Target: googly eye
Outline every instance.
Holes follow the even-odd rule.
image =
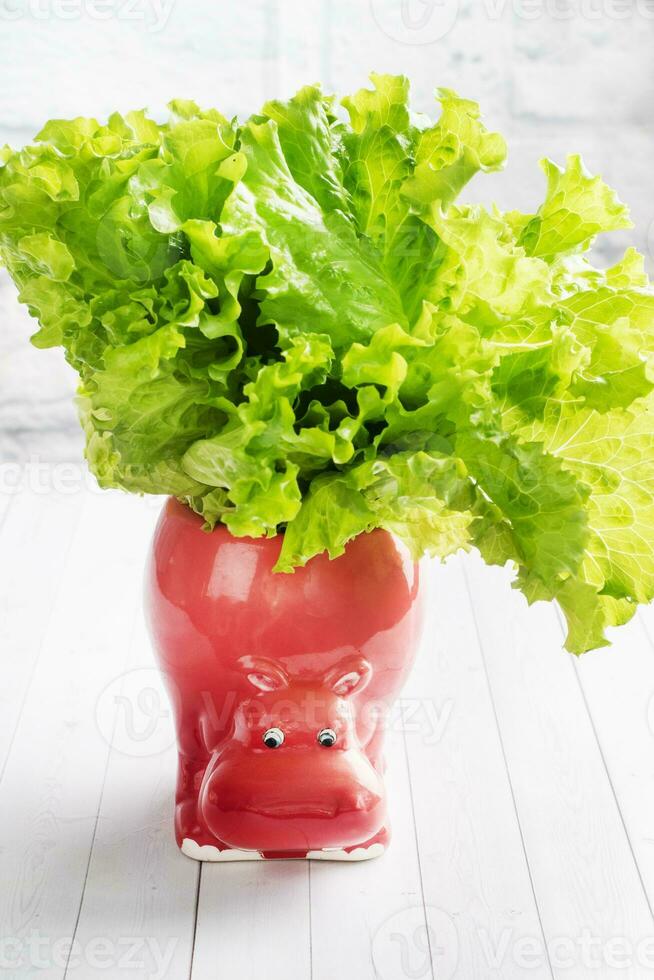
[[[278,728],[271,728],[264,733],[263,737],[263,741],[266,747],[274,749],[278,748],[283,744],[285,737],[283,732]]]
[[[328,728],[320,731],[317,736],[317,740],[322,746],[329,747],[334,745],[336,741],[336,734],[334,730]]]

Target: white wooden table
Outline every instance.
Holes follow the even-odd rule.
[[[171,722],[140,613],[142,566],[159,504],[111,493],[31,491],[0,496],[0,976],[274,980],[411,980],[654,977],[654,616],[647,610],[617,636],[614,646],[576,662],[561,651],[562,629],[554,608],[527,605],[508,585],[509,575],[469,557],[430,569],[431,619],[421,654],[388,745],[394,840],[383,859],[359,864],[284,862],[202,866],[179,855],[171,835],[175,759]]]

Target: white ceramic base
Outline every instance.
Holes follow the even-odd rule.
[[[338,861],[360,861],[372,859],[383,855],[385,849],[383,844],[379,843],[375,843],[367,847],[358,847],[349,852],[343,849],[328,849],[309,851],[306,856],[307,859],[317,860]]]
[[[200,845],[191,839],[185,837],[181,847],[182,853],[193,860],[207,862],[257,861],[265,859],[260,852],[232,849],[221,850],[213,845]],[[368,860],[382,855],[385,849],[383,844],[375,843],[367,847],[358,847],[349,852],[343,849],[336,848],[310,851],[306,854],[305,859],[329,861],[357,861]]]
[[[194,860],[208,862],[252,861],[263,860],[263,856],[257,851],[251,851],[232,849],[226,849],[222,850],[212,845],[200,845],[191,839],[184,838],[181,849],[186,856]]]

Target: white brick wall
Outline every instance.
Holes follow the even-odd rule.
[[[126,9],[124,0],[104,0],[110,18],[101,22],[93,18],[95,0],[0,0],[0,143],[23,144],[48,117],[86,114],[105,116],[113,110],[145,105],[160,115],[170,97],[191,97],[229,113],[248,113],[269,97],[287,95],[305,82],[320,79],[328,89],[345,93],[365,83],[368,70],[403,72],[412,78],[416,108],[430,109],[435,85],[451,86],[481,102],[489,122],[508,135],[511,154],[507,172],[477,181],[467,192],[470,200],[496,199],[501,206],[535,207],[544,184],[536,160],[546,154],[560,161],[569,150],[581,151],[590,169],[602,173],[631,206],[636,228],[602,245],[603,255],[611,259],[631,240],[644,251],[654,252],[654,0],[136,0]],[[37,452],[50,459],[79,457],[80,439],[71,399],[75,379],[57,351],[36,352],[26,341],[33,328],[25,311],[16,307],[14,289],[0,272],[0,458],[21,459]],[[152,31],[162,9],[165,27]]]

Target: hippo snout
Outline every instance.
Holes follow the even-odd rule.
[[[298,765],[275,765],[269,754],[249,753],[247,758],[233,758],[219,762],[205,781],[200,798],[202,815],[211,832],[221,841],[233,848],[272,851],[302,851],[342,846],[354,846],[374,837],[384,826],[386,814],[385,796],[381,778],[362,753],[341,753],[327,764],[312,767],[306,759],[298,759]]]

